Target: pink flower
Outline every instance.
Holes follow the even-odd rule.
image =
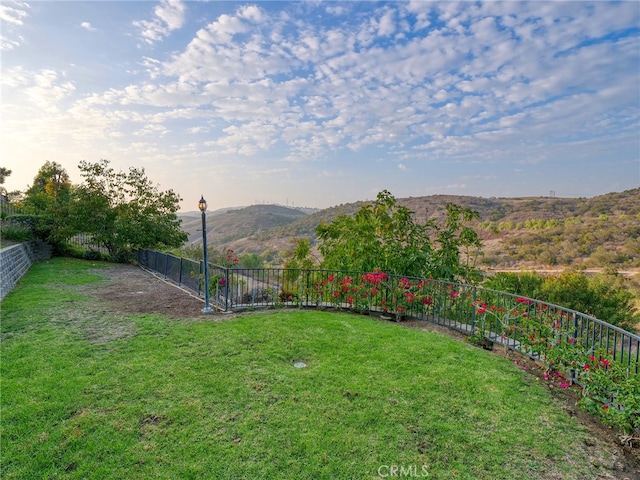
[[[590,364],[585,364],[583,368],[586,372],[587,371],[590,369]]]
[[[563,388],[568,388],[570,387],[570,383],[568,382],[559,382],[558,385],[558,387]]]
[[[570,338],[569,340],[569,344],[570,342],[571,344],[575,343],[575,339],[574,338]]]
[[[516,300],[517,303],[524,303],[528,305],[530,305],[534,303],[532,300],[522,297],[518,297]]]

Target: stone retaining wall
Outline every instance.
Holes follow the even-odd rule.
[[[44,242],[37,240],[27,242],[11,246],[0,250],[0,301],[2,301],[15,286],[22,277],[29,269],[33,263],[51,258],[52,252],[52,247]]]

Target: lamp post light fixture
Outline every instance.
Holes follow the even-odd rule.
[[[204,263],[204,281],[205,303],[205,308],[201,311],[204,313],[213,313],[213,309],[210,307],[209,296],[209,280],[208,269],[207,246],[206,217],[207,202],[201,194],[201,198],[198,203],[198,207],[201,212],[202,220],[203,245]]]

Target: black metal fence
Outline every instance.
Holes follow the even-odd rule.
[[[96,251],[102,253],[108,253],[108,250],[103,246],[94,241],[90,235],[82,234],[78,234],[68,239],[66,242],[68,246],[77,248],[81,250],[90,251]]]
[[[267,307],[291,307],[336,308],[386,316],[390,319],[410,319],[430,321],[479,338],[484,338],[537,359],[549,359],[557,349],[575,348],[593,355],[608,355],[638,373],[640,368],[640,336],[588,315],[549,303],[475,286],[428,279],[388,275],[383,272],[350,272],[342,271],[271,268],[252,269],[211,265],[209,269],[209,290],[211,304],[222,312]],[[196,262],[151,250],[140,250],[138,254],[139,265],[163,275],[166,279],[204,296],[203,262]]]

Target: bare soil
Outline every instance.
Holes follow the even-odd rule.
[[[96,270],[107,277],[106,284],[93,284],[87,287],[87,293],[101,299],[109,314],[130,314],[155,313],[178,319],[192,319],[218,321],[234,317],[240,314],[225,315],[218,312],[212,315],[203,313],[204,301],[186,290],[182,289],[158,276],[134,266],[116,266]],[[619,432],[603,424],[596,418],[580,410],[577,404],[581,392],[572,388],[565,389],[559,388],[552,381],[544,380],[544,366],[528,358],[513,352],[506,353],[500,348],[493,351],[495,354],[507,357],[534,377],[537,381],[544,382],[551,393],[567,414],[576,417],[592,435],[585,442],[583,447],[593,465],[599,467],[601,473],[598,479],[631,480],[640,480],[640,445],[623,443]],[[461,341],[466,341],[466,336],[442,326],[422,321],[406,321],[398,324],[406,328],[417,328],[441,333]]]
[[[103,268],[95,271],[105,275],[109,280],[107,284],[96,286],[95,296],[106,302],[110,306],[109,311],[114,313],[133,314],[158,313],[173,318],[197,318],[208,316],[201,311],[204,307],[204,300],[155,274],[131,265],[120,265],[113,267]]]

